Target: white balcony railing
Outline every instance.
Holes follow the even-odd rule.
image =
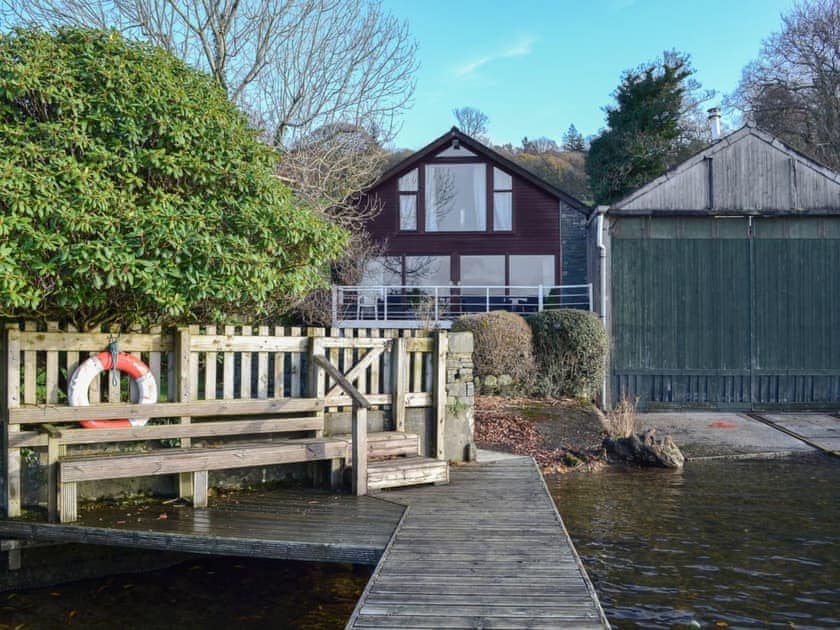
[[[465,285],[428,285],[420,286],[398,285],[334,285],[332,289],[332,309],[333,325],[340,327],[399,327],[448,328],[453,320],[461,315],[503,310],[524,314],[534,313],[549,309],[570,308],[592,310],[592,284],[547,286],[543,285],[487,286]]]

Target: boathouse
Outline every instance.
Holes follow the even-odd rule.
[[[724,137],[635,192],[609,206],[599,207],[590,220],[590,254],[598,311],[603,315],[613,347],[606,390],[612,403],[628,397],[643,407],[701,407],[746,409],[778,406],[809,408],[840,405],[840,231],[840,176],[758,128],[746,126]]]

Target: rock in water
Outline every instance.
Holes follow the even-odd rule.
[[[604,445],[607,451],[616,458],[625,462],[636,465],[672,468],[682,468],[686,459],[669,435],[662,440],[657,442],[655,435],[655,429],[649,429],[641,434],[632,434],[628,437],[615,439],[607,437],[604,441]]]

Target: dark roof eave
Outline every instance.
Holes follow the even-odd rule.
[[[612,216],[631,216],[635,217],[654,216],[684,216],[725,218],[729,217],[768,216],[774,217],[791,216],[827,216],[840,215],[840,207],[832,208],[817,208],[804,210],[792,209],[717,209],[713,210],[705,209],[641,209],[611,208],[607,209],[606,214]]]

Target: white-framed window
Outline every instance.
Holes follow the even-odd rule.
[[[512,231],[512,176],[496,167],[493,167],[493,231]]]
[[[481,163],[427,164],[425,172],[425,228],[427,232],[485,231],[487,222],[486,216],[487,210],[486,165]]]
[[[505,255],[461,255],[460,260],[460,283],[461,287],[476,286],[480,287],[505,285]],[[480,288],[476,289],[465,288],[460,292],[466,296],[486,295],[486,291]],[[499,292],[491,292],[493,296]]]
[[[417,200],[419,188],[418,173],[418,169],[415,168],[399,178],[398,182],[399,202],[399,225],[401,231],[417,231]]]
[[[555,255],[509,255],[509,272],[510,284],[514,286],[519,285],[552,287],[555,283]],[[511,295],[518,296],[529,296],[537,294],[533,289],[511,289]]]
[[[401,274],[402,259],[398,256],[388,256],[384,257],[374,257],[367,260],[364,266],[362,277],[360,283],[363,286],[373,286],[402,285]]]
[[[451,284],[451,273],[450,256],[442,255],[430,255],[426,256],[405,256],[405,266],[406,286],[443,286]]]

